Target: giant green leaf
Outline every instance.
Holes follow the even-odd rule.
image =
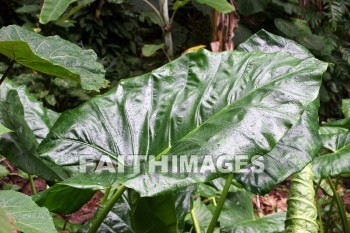
[[[45,0],[42,8],[40,14],[39,20],[41,24],[45,24],[51,21],[54,21],[58,19],[64,12],[70,4],[76,1],[77,0],[62,0],[58,1],[54,0]]]
[[[12,191],[0,191],[0,208],[4,209],[7,215],[15,219],[16,225],[22,233],[50,233],[56,232],[51,215],[47,209],[39,207],[32,201],[30,197],[24,194],[18,192]]]
[[[45,37],[36,33],[14,25],[11,25],[0,29],[0,52],[10,58],[15,60],[19,63],[32,69],[48,74],[77,81],[81,83],[82,87],[87,90],[98,90],[107,86],[108,85],[108,81],[104,79],[105,71],[102,65],[97,62],[97,56],[93,50],[83,50],[78,46],[67,41],[57,36]]]
[[[307,59],[306,58],[314,57],[306,48],[296,43],[295,41],[284,38],[280,36],[275,35],[266,31],[262,29],[251,37],[246,41],[238,46],[237,51],[248,52],[256,51],[260,51],[268,53],[272,53],[281,51],[286,52],[295,57]]]
[[[316,220],[317,218],[317,210],[315,204],[315,191],[313,185],[313,178],[312,165],[310,164],[300,172],[295,175],[292,180],[292,184],[287,203],[288,207],[287,215],[285,225],[286,223],[286,233],[302,232],[317,233],[319,228]]]
[[[47,163],[37,156],[36,149],[39,144],[46,135],[58,116],[58,114],[44,108],[42,104],[33,97],[29,95],[27,91],[24,87],[18,86],[7,80],[0,87],[0,123],[13,131],[5,134],[0,137],[0,153],[6,156],[6,158],[19,168],[30,174],[36,174],[52,180],[60,177],[52,170],[52,166],[47,164]]]
[[[330,153],[322,155],[314,159],[313,166],[314,173],[317,178],[324,178],[330,176],[335,176],[344,173],[350,172],[350,131],[346,128],[339,127],[335,126],[325,126],[320,128],[320,134],[323,144],[325,148],[331,151]]]
[[[209,6],[222,13],[228,13],[233,11],[234,9],[232,5],[230,4],[225,0],[214,0],[216,1],[208,0],[194,0],[202,4],[208,5]]]
[[[248,189],[260,193],[266,192],[276,184],[304,167],[313,157],[313,151],[317,146],[312,136],[317,128],[316,102],[322,74],[328,65],[313,58],[303,59],[297,58],[285,53],[239,52],[212,53],[205,50],[188,53],[176,60],[150,73],[132,79],[122,80],[118,86],[103,96],[94,98],[78,108],[63,113],[39,148],[40,155],[47,160],[60,166],[63,171],[75,175],[79,173],[79,159],[88,157],[96,162],[103,156],[119,164],[126,163],[126,172],[115,176],[128,187],[136,190],[143,196],[149,196],[176,189],[195,183],[208,181],[234,171],[239,181]],[[196,159],[203,170],[180,172],[151,173],[145,165],[140,173],[130,171],[130,155],[145,155],[160,158],[173,155],[183,155]],[[243,169],[220,171],[214,171],[202,166],[209,159],[216,159],[223,155],[231,161],[245,155],[247,166]],[[303,144],[300,148],[287,144],[296,141]],[[261,172],[255,168],[262,164],[265,169]],[[173,171],[171,161],[168,168]]]

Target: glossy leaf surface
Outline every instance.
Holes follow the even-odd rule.
[[[291,55],[298,58],[305,58],[303,59],[314,57],[306,48],[292,40],[287,39],[280,36],[275,35],[266,31],[262,29],[258,32],[252,36],[246,41],[238,46],[237,51],[247,52],[260,51],[268,53],[283,52],[289,53]]]
[[[102,88],[107,87],[108,81],[104,79],[105,71],[102,65],[97,62],[97,56],[93,50],[83,50],[78,46],[67,41],[57,36],[45,37],[36,33],[15,25],[11,25],[0,29],[0,52],[6,56],[25,66],[38,71],[63,78],[67,78],[81,83],[82,87],[87,90],[93,90],[97,91]]]
[[[344,173],[350,172],[350,131],[346,128],[339,127],[335,126],[325,126],[320,128],[320,134],[323,144],[325,148],[332,152],[318,157],[314,159],[313,166],[314,173],[317,178],[325,178],[329,176],[335,176]]]
[[[238,180],[248,189],[258,193],[266,192],[276,184],[304,167],[312,158],[316,142],[311,136],[317,126],[317,122],[308,120],[318,117],[315,110],[321,75],[328,65],[313,58],[305,60],[293,57],[285,53],[276,53],[270,54],[258,52],[247,53],[237,52],[211,53],[205,50],[188,53],[176,60],[148,74],[131,79],[121,81],[119,86],[102,96],[93,99],[80,107],[62,114],[48,136],[40,146],[39,151],[42,157],[60,166],[72,175],[79,173],[78,159],[87,155],[97,162],[103,155],[116,163],[133,155],[153,155],[158,158],[173,155],[190,155],[202,166],[205,155],[215,160],[222,155],[232,161],[239,155],[247,156],[247,165],[244,170],[236,170]],[[161,174],[148,172],[119,174],[115,176],[128,187],[136,190],[143,196],[149,196],[187,186],[194,183],[208,181],[233,171],[233,168],[226,171],[205,171],[173,173],[169,172]],[[300,148],[289,147],[288,143],[297,141],[303,143],[308,142],[309,146]],[[255,172],[256,162],[261,162],[266,167],[263,172]],[[259,159],[252,162],[253,155]],[[292,151],[294,157],[288,157]],[[171,163],[168,168],[172,171]],[[307,126],[300,129],[300,125]]]
[[[46,135],[58,116],[58,114],[44,108],[41,102],[37,101],[34,97],[30,96],[25,88],[14,84],[11,81],[7,80],[0,87],[0,123],[13,131],[5,134],[0,137],[0,153],[6,156],[6,158],[19,168],[28,173],[42,176],[50,180],[58,178],[58,175],[52,171],[51,167],[37,156],[36,149],[39,144]]]
[[[54,21],[58,19],[64,12],[70,4],[76,1],[77,0],[58,0],[60,1],[52,0],[45,0],[42,8],[40,14],[39,20],[41,24],[45,24],[51,21]]]
[[[317,233],[319,228],[316,220],[317,218],[317,209],[315,205],[315,191],[313,185],[313,177],[312,166],[313,165],[309,164],[300,172],[294,175],[292,180],[292,184],[287,203],[288,207],[287,215],[285,225],[286,223],[286,233],[299,232],[304,232]]]
[[[57,232],[54,226],[52,218],[48,210],[44,208],[39,207],[32,201],[30,197],[24,194],[17,192],[4,190],[6,191],[0,191],[0,208],[4,209],[7,215],[14,218],[16,225],[20,230],[21,232],[28,233],[50,233]]]

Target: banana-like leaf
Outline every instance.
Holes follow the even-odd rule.
[[[344,173],[350,172],[350,131],[346,128],[339,127],[335,126],[328,126],[320,127],[320,135],[322,140],[323,146],[332,152],[318,157],[314,159],[313,166],[315,177],[320,178],[325,178],[329,176],[335,176]]]
[[[317,233],[319,228],[316,220],[317,218],[317,209],[315,205],[315,191],[313,185],[313,177],[312,166],[313,165],[309,164],[300,172],[294,175],[292,180],[292,184],[287,203],[288,207],[287,215],[285,224],[286,228],[285,232],[287,233],[302,232]]]
[[[83,50],[78,46],[67,41],[57,36],[45,37],[36,33],[14,25],[11,25],[0,29],[0,52],[10,58],[15,60],[19,63],[32,69],[48,74],[77,81],[81,83],[82,87],[87,90],[93,90],[97,91],[102,88],[107,87],[108,81],[104,79],[105,71],[102,65],[97,62],[97,56],[93,50]]]
[[[120,164],[124,162],[126,166],[125,173],[116,175],[127,187],[135,189],[143,196],[150,196],[184,187],[194,183],[208,181],[231,172],[236,172],[238,180],[248,189],[259,193],[267,192],[277,183],[301,169],[312,160],[316,142],[311,136],[318,126],[314,119],[318,117],[315,110],[321,75],[328,65],[313,58],[300,59],[285,53],[276,53],[270,54],[258,52],[247,53],[237,52],[213,53],[203,50],[188,53],[176,60],[150,73],[131,79],[121,81],[119,85],[103,96],[95,98],[83,105],[62,114],[46,138],[39,147],[39,152],[42,157],[60,166],[64,171],[74,175],[78,173],[80,159],[88,156],[97,163],[102,156]],[[169,171],[164,173],[152,173],[146,162],[141,173],[130,172],[131,167],[127,161],[131,154],[134,159],[144,155],[150,160],[152,155],[158,158],[184,155],[197,160],[200,168],[205,168],[196,171],[174,172],[172,163],[168,164]],[[203,165],[209,160],[216,160],[223,155],[231,162],[241,156],[246,156],[247,165],[244,170],[229,168],[225,171],[215,171]],[[288,143],[297,141],[303,145],[290,148]],[[264,166],[263,171],[255,170],[259,165]],[[304,128],[297,127],[305,123]],[[309,142],[305,149],[305,141]]]
[[[231,4],[230,4],[225,0],[218,0],[214,1],[210,0],[194,0],[202,4],[208,5],[209,6],[222,13],[228,13],[233,11],[234,10],[235,10]]]
[[[58,1],[54,0],[45,0],[42,8],[40,14],[39,20],[41,24],[45,24],[51,21],[55,21],[56,20],[61,16],[71,3],[75,2],[77,0],[62,0]]]
[[[54,226],[52,218],[48,210],[44,208],[38,206],[32,201],[30,197],[24,194],[17,192],[4,190],[6,191],[0,191],[0,208],[5,209],[6,213],[10,218],[14,218],[14,222],[21,232],[28,233],[52,233],[57,232]]]
[[[13,84],[11,81],[7,80],[0,86],[0,123],[13,131],[5,134],[0,137],[0,153],[4,155],[10,161],[18,167],[27,173],[39,175],[51,180],[59,178],[59,176],[52,170],[51,166],[44,162],[36,153],[36,149],[43,138],[45,138],[49,130],[58,117],[58,114],[43,107],[42,103],[38,101],[27,92],[26,88]]]

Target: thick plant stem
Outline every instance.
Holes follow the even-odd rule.
[[[163,20],[164,26],[163,24],[164,40],[165,48],[167,56],[168,57],[172,60],[174,55],[173,52],[173,45],[171,29],[172,27],[169,16],[168,4],[168,0],[160,0],[161,12]]]
[[[338,208],[339,214],[341,219],[344,232],[350,232],[350,228],[348,220],[346,215],[346,211],[342,202],[337,192],[336,188],[333,183],[333,182],[330,177],[327,177],[327,180],[333,192],[333,198],[334,198]]]
[[[200,225],[196,216],[195,211],[193,208],[191,211],[191,216],[193,223],[194,228],[196,233],[201,233]]]
[[[99,212],[96,218],[93,222],[91,227],[88,232],[89,233],[93,233],[97,232],[98,229],[105,218],[113,207],[117,201],[122,195],[123,193],[127,188],[123,185],[122,184],[119,188],[105,204],[106,205],[102,208],[101,212]]]
[[[217,206],[215,209],[214,213],[208,228],[207,233],[213,233],[214,231],[219,217],[223,206],[227,196],[231,183],[231,182],[233,178],[233,174],[229,174],[231,175],[228,175],[226,182]]]
[[[37,193],[36,190],[34,181],[32,175],[28,174],[28,177],[30,185],[32,192],[33,195]]]
[[[5,72],[1,78],[0,81],[0,85],[2,84],[5,79],[12,68],[15,62],[15,60],[11,60],[9,65]]]

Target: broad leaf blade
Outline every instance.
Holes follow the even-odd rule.
[[[320,178],[325,178],[329,176],[336,176],[345,173],[350,172],[350,131],[346,128],[338,127],[326,126],[320,128],[320,134],[324,147],[333,152],[314,158],[313,164],[313,168],[315,177]]]
[[[56,232],[51,215],[47,209],[38,207],[31,199],[30,197],[21,193],[13,191],[0,191],[0,208],[4,209],[8,215],[14,218],[17,226],[21,232],[28,233],[50,233]]]
[[[57,179],[59,176],[53,171],[51,166],[44,162],[36,153],[36,149],[41,141],[46,135],[54,122],[58,116],[58,114],[44,108],[42,104],[29,95],[24,87],[20,87],[9,81],[5,81],[0,88],[0,123],[14,131],[9,133],[5,134],[0,137],[0,153],[6,156],[17,167],[30,174],[34,174],[42,176],[50,180]]]
[[[222,13],[228,13],[233,11],[234,10],[233,6],[229,4],[226,0],[214,0],[216,1],[208,0],[194,0],[202,4],[208,5],[209,6]]]
[[[292,40],[287,39],[280,36],[275,35],[266,31],[262,29],[251,37],[246,41],[242,43],[238,46],[237,51],[247,52],[260,51],[268,53],[273,53],[282,51],[288,53],[292,56],[305,59],[314,57],[306,48]]]
[[[260,155],[260,159],[271,157],[269,154],[288,133],[291,128],[300,121],[304,112],[309,112],[315,118],[315,112],[306,109],[313,109],[317,98],[321,75],[328,65],[312,58],[305,60],[293,57],[284,53],[265,54],[260,52],[246,53],[235,52],[211,53],[205,50],[188,53],[171,63],[143,76],[121,81],[119,86],[103,96],[95,98],[78,108],[64,113],[58,120],[48,136],[40,146],[39,150],[42,157],[54,162],[73,175],[79,173],[79,158],[88,156],[97,162],[103,155],[117,163],[131,155],[154,155],[158,157],[176,155],[192,155],[202,165],[205,155],[210,155],[213,160],[224,154],[231,161],[242,155],[246,156],[250,167],[254,166],[250,159]],[[147,172],[118,174],[118,179],[128,187],[137,190],[143,196],[150,196],[176,189],[198,182],[205,182],[233,171],[229,170],[224,172],[206,171],[155,174]],[[249,189],[255,192],[266,192],[278,182],[303,168],[312,158],[308,151],[301,152],[291,160],[297,163],[282,162],[283,153],[276,152],[276,156],[269,159],[274,161],[273,166],[284,168],[277,171],[275,181],[268,172],[258,173],[250,169],[235,171],[242,176],[256,176],[259,187],[253,186],[248,182],[243,184]],[[317,122],[311,122],[310,130],[314,132]],[[276,150],[282,152],[286,149],[282,146]],[[315,148],[315,141],[310,138],[310,142]],[[241,182],[251,179],[241,178]],[[172,172],[172,164],[168,169]],[[293,140],[297,136],[292,134]]]
[[[286,233],[299,232],[306,232],[317,233],[319,228],[316,220],[317,218],[317,210],[314,202],[315,192],[313,185],[313,177],[312,166],[310,163],[305,169],[295,175],[292,180],[292,184],[287,203],[288,207],[286,222]]]
[[[5,55],[23,65],[38,71],[63,78],[67,78],[81,83],[82,87],[87,90],[93,90],[97,91],[102,88],[106,87],[108,85],[108,81],[104,79],[105,71],[102,65],[98,63],[96,54],[91,50],[83,50],[78,46],[56,36],[45,37],[34,32],[32,32],[18,26],[11,25],[0,29],[0,53]]]
[[[60,1],[54,0],[45,0],[42,8],[40,14],[39,20],[41,24],[45,24],[51,21],[55,21],[56,20],[63,14],[70,4],[76,1],[77,0],[58,0]]]

